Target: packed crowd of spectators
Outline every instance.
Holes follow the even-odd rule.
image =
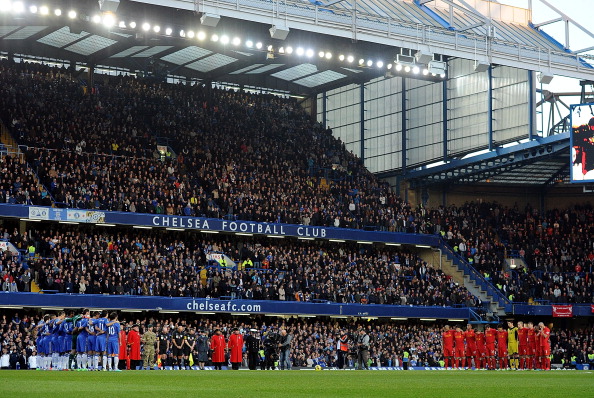
[[[443,232],[444,237],[456,251],[466,259],[509,298],[513,301],[524,302],[538,300],[553,303],[594,303],[593,263],[594,259],[594,209],[590,206],[577,206],[563,210],[554,209],[543,213],[529,206],[523,209],[516,207],[507,207],[494,203],[470,203],[460,207],[452,207],[443,212],[448,215],[447,227]],[[511,263],[512,258],[516,268],[510,267]]]
[[[92,88],[72,77],[70,70],[35,64],[0,61],[0,107],[3,120],[19,143],[27,146],[25,153],[27,163],[9,155],[2,158],[0,201],[23,204],[50,204],[52,198],[63,207],[168,214],[343,227],[440,234],[465,258],[513,301],[543,300],[548,302],[591,303],[593,299],[592,277],[594,213],[589,206],[541,213],[529,207],[523,209],[484,202],[429,209],[414,207],[402,200],[364,168],[361,161],[327,130],[312,121],[294,100],[202,86],[173,85],[126,77],[105,77]],[[331,286],[317,285],[316,297],[345,300],[335,294],[362,296],[356,291],[339,293]],[[526,266],[511,271],[504,260],[512,253],[524,258]],[[141,285],[123,290],[159,292],[164,288],[142,281]],[[175,153],[157,151],[157,143],[165,140]],[[264,287],[261,291],[237,293],[271,296]],[[368,299],[387,302],[396,300],[381,295]],[[39,175],[43,186],[37,185],[32,171]],[[91,281],[85,281],[91,291],[97,289]],[[437,296],[436,303],[449,301]]]
[[[295,301],[317,301],[349,303],[441,306],[467,305],[472,307],[480,305],[477,299],[441,271],[428,264],[412,253],[394,248],[361,247],[346,244],[318,243],[261,238],[238,239],[231,236],[219,236],[206,239],[199,234],[191,235],[174,232],[162,232],[80,228],[65,228],[61,226],[56,230],[51,228],[34,230],[31,235],[4,232],[5,237],[18,248],[27,249],[27,269],[6,252],[0,271],[17,281],[22,281],[24,275],[29,281],[32,270],[41,289],[63,293],[141,295]],[[236,267],[225,267],[209,258],[211,253],[225,253]]]
[[[56,201],[72,207],[232,218],[247,220],[361,228],[367,227],[410,232],[426,232],[423,224],[417,224],[413,210],[363,167],[361,160],[345,150],[345,146],[328,131],[312,121],[293,99],[284,99],[270,95],[257,95],[202,86],[171,85],[124,77],[106,78],[93,89],[85,88],[66,70],[28,63],[14,64],[4,61],[0,65],[0,106],[4,119],[19,143],[27,146],[26,158]],[[166,139],[177,155],[157,153],[157,136]]]
[[[52,205],[51,199],[44,187],[39,184],[31,168],[27,166],[25,160],[14,154],[7,154],[0,157],[0,203],[30,205],[34,204],[41,205]]]

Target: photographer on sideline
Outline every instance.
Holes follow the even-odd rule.
[[[369,370],[368,361],[370,356],[369,351],[370,338],[363,327],[359,329],[359,334],[356,341],[357,347],[357,369],[364,369]]]

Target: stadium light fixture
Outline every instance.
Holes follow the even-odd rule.
[[[314,53],[313,49],[307,49],[305,55],[309,58],[313,57]]]
[[[216,14],[213,14],[205,13],[201,16],[200,20],[202,25],[212,27],[216,27],[220,20],[220,16]]]
[[[401,246],[401,244],[399,243],[385,243],[386,246]]]
[[[345,60],[345,56],[342,54],[340,54],[338,58],[339,58],[339,61],[343,61]]]
[[[378,68],[383,68],[384,65],[383,61],[378,61],[377,60],[376,65]]]
[[[358,64],[361,66],[363,66],[365,62],[365,61],[362,57],[360,60],[359,58]]]
[[[412,66],[412,71],[414,74],[418,74],[420,72],[420,68],[418,66],[414,66],[413,68]]]
[[[324,58],[325,57],[325,53],[324,51],[320,51],[318,54],[320,58]]]
[[[135,29],[137,25],[135,21],[131,21],[133,22],[130,22],[129,26],[131,29]]]
[[[187,37],[191,39],[193,39],[195,36],[195,32],[193,30],[189,30],[187,33]]]
[[[38,7],[34,5],[33,5],[29,7],[29,11],[34,14],[38,12]]]
[[[48,15],[49,13],[49,8],[46,6],[41,6],[39,9],[40,14],[44,15]]]
[[[171,36],[172,32],[172,28],[168,27],[167,29],[166,27],[165,33],[167,36]]]
[[[420,64],[428,64],[433,58],[433,54],[425,52],[421,50],[420,50],[416,52],[414,57],[416,62]]]
[[[55,9],[54,12],[54,14],[57,16],[61,16],[62,14],[62,10],[58,8],[59,9]]]
[[[292,47],[291,46],[287,46],[286,49],[286,53],[289,55],[291,55],[293,52],[294,51]]]
[[[213,34],[211,37],[211,40],[214,42],[218,42],[219,40],[219,36],[217,34]]]
[[[12,3],[12,10],[13,12],[18,14],[24,12],[25,8],[24,3],[20,1],[17,1]]]
[[[311,241],[315,240],[315,238],[309,237],[298,237],[298,240],[311,240]]]
[[[404,68],[404,71],[408,73],[409,72],[411,71],[411,67],[408,65],[407,64]]]
[[[370,241],[369,241],[357,241],[358,244],[363,244],[370,245],[374,243]]]
[[[241,43],[241,39],[238,37],[234,37],[232,41],[232,44],[235,46],[239,46]]]
[[[434,318],[421,318],[418,320],[423,321],[425,321],[432,322],[437,320]]]
[[[235,234],[238,236],[253,236],[253,234],[251,233],[245,233],[239,232]]]
[[[476,60],[474,64],[474,70],[477,72],[481,72],[479,73],[485,72],[489,69],[490,65],[487,61],[480,61]]]
[[[329,60],[332,58],[332,53],[330,52],[326,52],[325,57],[328,61]]]
[[[267,235],[268,239],[269,238],[284,239],[285,237],[281,235]]]
[[[39,222],[42,220],[37,219],[21,218],[20,221],[33,222]]]
[[[254,44],[253,41],[249,40],[247,40],[246,43],[246,47],[251,48],[252,48]]]
[[[101,223],[96,223],[98,224],[94,224],[98,226],[109,227],[115,227],[116,225],[117,224]]]
[[[351,63],[354,62],[354,56],[350,55],[347,58],[347,62]]]
[[[104,12],[110,12],[115,13],[117,10],[119,6],[120,0],[98,0],[100,10]]]
[[[101,22],[101,17],[98,15],[93,15],[91,19],[92,22],[97,24]]]
[[[392,317],[389,319],[394,320],[398,320],[405,321],[409,319],[405,317]]]
[[[77,225],[81,224],[79,222],[65,221],[59,221],[60,224],[68,224],[73,225]]]
[[[257,42],[256,44],[256,48],[259,49],[261,49],[263,45],[262,42]]]
[[[393,65],[392,63],[388,63],[386,67],[388,70],[392,69]]]
[[[197,39],[201,41],[205,40],[206,38],[206,33],[203,31],[199,31],[197,34]]]
[[[302,47],[298,47],[296,50],[296,55],[301,56],[303,56],[305,52],[305,51]]]
[[[159,33],[161,28],[160,27],[159,25],[155,25],[153,28],[153,30],[155,33]]]
[[[428,65],[428,72],[432,74],[439,75],[443,73],[447,70],[447,64],[446,62],[438,61],[430,61]]]
[[[148,22],[144,22],[142,26],[142,30],[146,32],[150,30],[151,27],[149,23]]]
[[[337,239],[330,239],[328,240],[329,242],[344,243],[345,241],[346,240]]]
[[[395,67],[396,72],[397,71],[401,71],[403,68],[403,66],[399,63],[397,63]]]
[[[230,40],[229,36],[225,35],[223,35],[220,37],[220,41],[223,45],[227,45],[230,41]]]
[[[542,84],[550,84],[554,77],[554,75],[550,73],[540,72],[537,75],[537,77],[538,81]]]
[[[105,14],[103,18],[103,24],[105,27],[110,28],[114,26],[115,24],[115,16],[114,18],[113,14]]]
[[[75,19],[77,16],[77,12],[74,10],[70,10],[68,13],[68,17],[71,19]]]
[[[284,47],[281,47],[278,49],[278,53],[281,54],[285,54],[285,49]],[[269,46],[269,51],[271,51],[270,48],[272,46]]]
[[[133,228],[138,229],[152,229],[152,227],[148,226],[134,225]]]
[[[290,29],[285,25],[272,25],[269,31],[271,38],[281,40],[285,40],[288,35],[290,31]]]
[[[8,12],[12,10],[12,3],[9,1],[11,0],[0,0],[0,12]]]
[[[373,66],[373,62],[372,60],[368,60],[366,64],[368,67],[369,67]]]
[[[218,231],[206,230],[202,230],[199,232],[210,234],[217,234],[220,232]]]
[[[169,228],[165,228],[165,230],[170,231],[182,231],[186,230],[182,228],[177,228],[167,227]]]
[[[7,12],[11,11],[12,7],[12,5],[10,1],[8,0],[0,0],[0,12]]]

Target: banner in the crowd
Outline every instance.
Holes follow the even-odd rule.
[[[573,306],[571,305],[552,305],[552,313],[553,317],[573,317]]]
[[[594,313],[594,304],[592,304],[591,307],[591,312]]]
[[[518,304],[513,304],[511,311],[514,315],[535,316],[545,316],[549,317],[553,316],[553,305],[540,305]],[[573,304],[571,309],[572,317],[590,317],[594,316],[593,304]]]
[[[9,251],[14,254],[18,256],[19,252],[17,248],[11,243],[7,241],[0,241],[0,252]]]
[[[207,259],[216,261],[219,265],[232,268],[236,266],[236,263],[224,253],[220,253],[212,252],[206,255]]]
[[[56,308],[81,308],[131,310],[178,312],[191,312],[205,315],[219,313],[292,315],[309,316],[333,316],[338,318],[355,317],[371,320],[379,317],[441,319],[469,319],[470,313],[468,308],[460,308],[433,306],[427,306],[419,307],[394,305],[352,304],[259,300],[191,298],[178,298],[154,296],[108,295],[54,294],[47,294],[16,292],[0,292],[0,307],[5,306]]]
[[[342,228],[287,224],[246,221],[234,221],[199,217],[121,212],[83,210],[4,204],[0,204],[0,217],[15,217],[23,219],[68,222],[141,226],[155,228],[167,228],[179,230],[193,230],[205,232],[223,232],[236,233],[244,235],[267,235],[277,237],[291,236],[303,239],[349,240],[365,243],[377,242],[437,247],[439,243],[439,237],[435,235],[412,234],[383,231],[370,231]]]

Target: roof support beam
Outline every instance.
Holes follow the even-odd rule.
[[[557,13],[560,17],[553,20],[542,23],[535,25],[537,27],[543,26],[552,23],[561,21],[565,22],[565,44],[567,49],[571,48],[570,47],[569,34],[569,25],[570,23],[592,38],[594,39],[594,33],[593,33],[585,27],[551,4],[546,0],[538,0]],[[590,50],[593,47],[582,50],[578,52],[574,52],[576,54]]]

